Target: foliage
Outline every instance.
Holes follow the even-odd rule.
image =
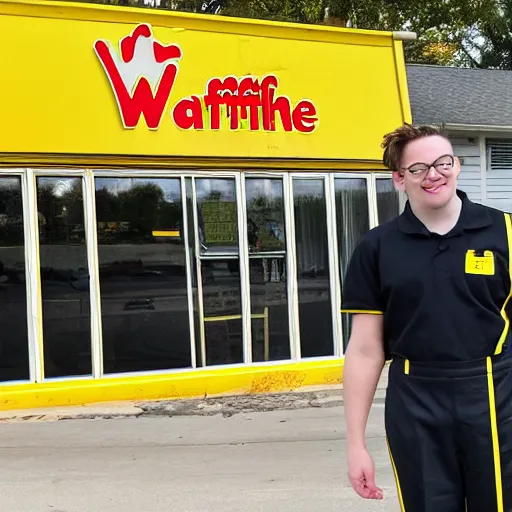
[[[509,26],[503,21],[512,19],[510,8],[511,0],[502,3],[509,3],[509,13],[501,9],[496,0],[418,0],[414,2],[406,0],[302,0],[297,2],[274,0],[226,0],[226,8],[223,9],[222,14],[286,21],[296,21],[306,23],[322,23],[366,29],[393,30],[409,30],[417,33],[418,39],[405,45],[406,61],[429,64],[453,64],[473,66],[484,65],[491,60],[483,61],[481,46],[477,45],[478,38],[482,36],[485,27],[490,25],[489,35],[498,35],[509,34]]]
[[[483,41],[479,49],[481,54],[481,67],[489,68],[512,69],[512,0],[503,0],[498,2],[498,11],[495,15],[491,17],[482,25],[481,30]]]
[[[406,61],[419,63],[512,69],[512,0],[417,0],[413,3],[409,0],[222,0],[220,14],[225,15],[278,21],[336,25],[365,29],[392,30],[409,30],[417,33],[418,39],[405,45]],[[158,8],[192,12],[200,12],[208,0],[160,0]],[[125,5],[143,7],[148,0],[74,0],[113,5]]]
[[[163,190],[155,184],[148,183],[135,185],[128,190],[113,193],[105,187],[96,191],[96,205],[99,243],[142,242],[151,243],[155,241],[151,231],[179,228],[181,223],[181,205],[165,201]],[[40,227],[40,239],[43,244],[84,243],[85,239],[84,220],[84,210],[81,181],[77,180],[68,190],[57,194],[55,184],[43,184],[38,187],[38,207]]]

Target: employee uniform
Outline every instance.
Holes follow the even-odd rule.
[[[400,216],[366,233],[352,255],[343,288],[343,312],[383,314],[383,338],[386,357],[391,360],[385,408],[385,423],[387,439],[402,511],[409,512],[465,512],[508,512],[512,510],[512,358],[509,339],[509,320],[512,316],[512,222],[509,214],[470,201],[462,191],[456,191],[462,202],[461,215],[455,227],[445,236],[429,232],[414,214],[408,203]]]

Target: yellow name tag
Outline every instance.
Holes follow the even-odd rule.
[[[480,254],[476,255],[474,250],[470,250],[466,253],[465,272],[469,274],[488,275],[494,275],[495,271],[493,252],[489,251],[484,251],[483,255]]]

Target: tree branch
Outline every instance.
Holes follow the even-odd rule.
[[[481,69],[483,69],[482,68],[481,64],[476,61],[476,60],[469,52],[465,47],[463,41],[460,41],[460,47],[474,68]]]

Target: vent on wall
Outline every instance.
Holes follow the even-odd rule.
[[[500,140],[487,140],[487,163],[489,171],[512,170],[512,139],[504,139]]]

